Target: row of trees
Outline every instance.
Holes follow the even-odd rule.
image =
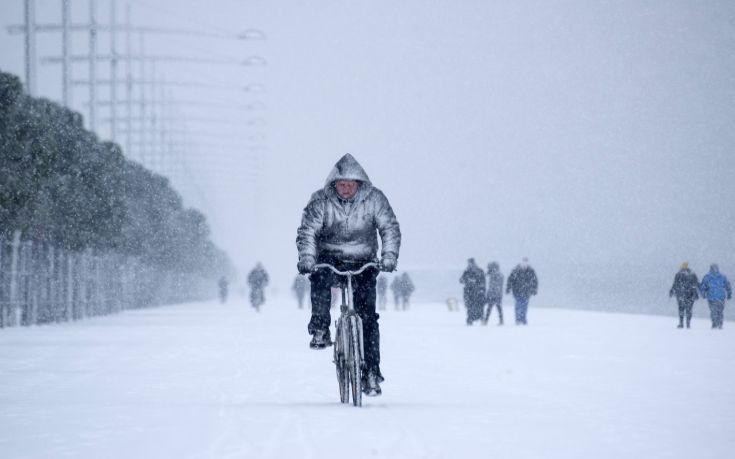
[[[96,254],[113,254],[132,257],[152,269],[167,272],[214,276],[231,271],[231,265],[226,255],[211,242],[209,229],[205,217],[197,210],[184,208],[181,197],[169,184],[168,180],[125,158],[119,146],[111,142],[102,142],[91,132],[84,129],[81,115],[48,100],[29,97],[24,92],[20,81],[16,76],[0,71],[0,241],[8,241],[20,235],[21,240],[48,245],[74,254],[92,250]]]

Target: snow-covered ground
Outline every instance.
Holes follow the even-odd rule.
[[[309,315],[286,298],[269,302],[258,315],[238,299],[226,305],[198,303],[127,312],[120,315],[55,326],[0,330],[0,455],[4,458],[361,458],[365,457],[420,458],[539,458],[732,457],[735,453],[735,323],[727,322],[723,331],[713,331],[706,320],[695,320],[692,330],[677,330],[673,318],[533,308],[532,301],[528,327],[464,326],[462,312],[450,312],[440,304],[415,304],[410,312],[385,311],[381,319],[384,382],[384,396],[366,399],[362,409],[340,405],[330,351],[311,351],[307,346],[306,323]]]

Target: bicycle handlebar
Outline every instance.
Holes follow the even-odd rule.
[[[327,268],[333,271],[335,274],[344,276],[353,275],[358,275],[362,273],[366,269],[370,267],[375,267],[379,269],[380,267],[378,263],[373,262],[369,262],[364,265],[356,271],[340,271],[336,269],[333,265],[326,263],[315,264],[313,272],[320,268]]]

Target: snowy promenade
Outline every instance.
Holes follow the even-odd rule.
[[[409,313],[386,311],[382,317],[384,396],[366,400],[362,410],[339,405],[331,351],[308,350],[307,311],[298,311],[289,297],[267,303],[261,315],[253,312],[239,299],[225,306],[212,303],[179,305],[54,326],[0,330],[0,456],[4,458],[372,458],[723,458],[735,455],[735,322],[726,322],[724,331],[710,331],[708,321],[695,319],[692,330],[677,330],[675,318],[621,315],[531,308],[528,327],[463,326],[463,313],[450,313],[441,305],[416,304]]]

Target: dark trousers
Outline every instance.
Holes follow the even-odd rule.
[[[724,300],[708,300],[709,305],[711,314],[712,326],[714,328],[722,328],[723,324],[724,306]]]
[[[464,290],[464,301],[467,312],[467,323],[468,325],[477,320],[481,320],[483,316],[484,295],[481,291],[469,290]]]
[[[502,324],[503,322],[502,298],[502,297],[495,298],[488,298],[487,308],[483,319],[486,324],[490,316],[492,310],[494,306],[497,307],[499,315],[499,323]]]
[[[686,324],[688,328],[691,322],[694,298],[677,298],[679,315],[680,325],[683,325],[684,319],[686,316]]]
[[[380,355],[379,344],[380,340],[378,320],[379,316],[376,312],[376,281],[378,274],[378,270],[374,268],[368,268],[361,274],[352,278],[354,308],[362,321],[365,364],[368,369],[377,369],[380,362]],[[339,286],[341,282],[346,282],[346,277],[334,274],[331,270],[321,269],[310,275],[312,311],[311,319],[308,325],[308,330],[311,335],[318,330],[328,331],[331,323],[330,307],[331,303],[331,286]],[[330,263],[341,271],[358,269],[366,262],[349,263],[332,260],[319,260],[319,263]]]

